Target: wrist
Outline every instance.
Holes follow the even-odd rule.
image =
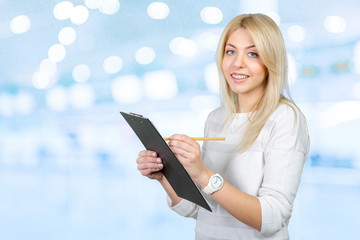
[[[202,187],[200,188],[205,188],[207,186],[212,175],[216,174],[215,173],[208,169],[207,168],[205,172],[204,170],[204,173],[199,176],[199,177],[195,182],[199,184]]]

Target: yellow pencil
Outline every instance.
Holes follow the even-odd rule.
[[[192,137],[193,140],[198,141],[222,141],[226,139],[222,137],[220,137],[206,138],[200,137]],[[166,138],[163,140],[167,141],[170,141],[170,138]]]

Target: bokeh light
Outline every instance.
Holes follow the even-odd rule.
[[[342,33],[346,28],[346,23],[344,19],[342,17],[338,16],[327,16],[324,21],[324,26],[327,31],[331,33]]]
[[[110,74],[114,74],[118,72],[122,69],[123,63],[123,59],[118,56],[110,56],[106,58],[103,63],[103,67],[105,72]]]
[[[86,7],[90,9],[96,9],[100,8],[103,1],[104,0],[85,0],[84,2]]]
[[[170,51],[174,54],[179,55],[186,57],[191,57],[195,55],[197,53],[198,49],[197,44],[192,40],[182,37],[176,37],[170,41],[169,47]]]
[[[54,17],[59,20],[64,20],[69,19],[72,15],[73,10],[74,6],[72,2],[68,1],[63,1],[56,4],[53,10]]]
[[[162,71],[147,72],[143,77],[144,85],[143,85],[146,97],[150,100],[168,100],[175,97],[177,95],[178,91],[178,87],[176,77],[171,71],[165,70],[160,70]]]
[[[72,23],[76,25],[80,25],[84,23],[88,20],[89,14],[88,8],[82,5],[79,5],[74,7],[71,13],[71,15],[70,19]]]
[[[170,11],[168,6],[166,3],[162,2],[153,2],[148,6],[147,11],[148,14],[151,18],[160,20],[164,19],[168,17]]]
[[[156,54],[153,48],[147,47],[142,47],[136,51],[135,56],[136,61],[140,64],[145,65],[149,64],[153,62],[156,56]]]
[[[60,44],[55,44],[51,46],[48,51],[48,58],[52,61],[56,63],[63,61],[66,55],[66,50],[64,46]]]
[[[141,81],[136,75],[127,75],[116,78],[112,81],[111,86],[111,91],[113,99],[119,104],[134,104],[142,100],[143,96],[143,89]]]
[[[91,75],[91,70],[89,66],[85,64],[81,64],[79,65],[78,65],[73,69],[72,74],[73,79],[77,82],[80,83],[86,82],[90,77]]]
[[[298,25],[291,25],[287,30],[287,32],[286,33],[288,38],[292,41],[296,42],[300,42],[304,41],[304,40],[306,36],[306,32],[304,28],[302,26]]]
[[[10,24],[10,28],[13,33],[17,34],[21,34],[26,32],[30,29],[31,25],[31,22],[28,16],[24,15],[20,15],[12,19]]]
[[[68,95],[67,91],[64,87],[58,86],[56,86],[48,91],[46,94],[46,103],[49,108],[53,111],[58,112],[64,111],[67,109],[68,105]]]
[[[99,11],[104,14],[108,15],[112,15],[117,13],[119,11],[120,7],[120,2],[117,0],[102,0],[101,6],[99,7]]]
[[[215,7],[206,7],[202,9],[200,13],[201,18],[205,23],[210,24],[217,24],[221,22],[223,18],[223,14],[221,10],[219,8]]]
[[[57,71],[57,67],[56,63],[47,58],[42,61],[41,62],[39,68],[40,72],[41,72],[49,77],[54,75]]]
[[[65,46],[73,44],[76,39],[76,32],[74,28],[70,27],[65,27],[61,29],[58,35],[58,39],[61,44]]]
[[[94,105],[96,98],[95,92],[92,86],[89,85],[84,83],[85,84],[75,84],[70,87],[69,95],[69,99],[72,106],[76,109],[86,109],[91,107]]]

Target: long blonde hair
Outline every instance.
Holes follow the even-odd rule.
[[[255,141],[261,130],[270,116],[275,110],[281,102],[290,104],[292,101],[284,97],[283,93],[286,89],[289,98],[291,99],[288,88],[287,77],[287,55],[282,35],[276,23],[269,17],[263,14],[243,14],[231,20],[224,30],[219,42],[217,53],[217,65],[219,70],[220,86],[220,92],[225,109],[225,119],[223,127],[227,126],[231,123],[234,113],[237,113],[240,104],[238,100],[237,94],[233,92],[225,79],[222,69],[222,62],[225,52],[225,46],[230,35],[239,28],[244,28],[248,30],[252,37],[258,52],[260,58],[268,71],[268,75],[264,92],[261,98],[249,114],[249,125],[239,146],[239,150],[242,152],[250,148]]]

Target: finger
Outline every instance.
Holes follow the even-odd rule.
[[[170,142],[173,141],[179,141],[187,144],[191,146],[196,149],[196,148],[200,146],[197,141],[196,141],[192,138],[186,135],[182,134],[175,134],[170,137]]]
[[[145,176],[151,177],[150,176],[153,174],[162,170],[163,168],[163,164],[155,164],[157,165],[153,165],[149,167],[142,169],[141,168],[139,169],[141,174]]]
[[[153,151],[149,150],[144,150],[140,152],[139,151],[138,157],[142,157],[151,156],[156,157],[157,155],[157,153]]]
[[[142,171],[145,170],[149,169],[153,171],[154,170],[156,171],[163,168],[163,164],[161,162],[157,161],[155,162],[148,162],[140,164],[137,166],[138,170]]]
[[[186,152],[190,153],[196,151],[196,146],[193,145],[188,143],[188,142],[181,141],[177,140],[171,140],[169,143],[169,147],[172,148],[176,148],[181,149]]]

